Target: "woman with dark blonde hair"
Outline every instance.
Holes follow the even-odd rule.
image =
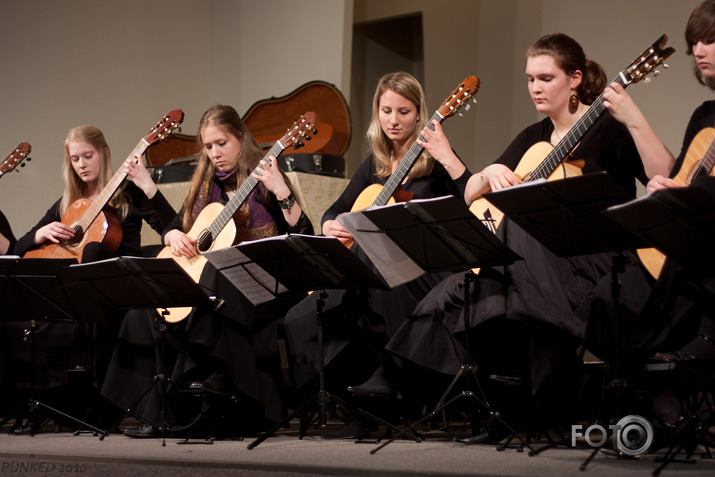
[[[57,243],[74,237],[74,229],[60,221],[72,203],[80,199],[95,199],[109,182],[113,174],[110,149],[101,130],[92,125],[82,125],[69,130],[64,147],[63,174],[65,185],[63,196],[54,203],[39,222],[16,243],[13,254],[22,256],[46,243]],[[51,388],[67,385],[69,369],[91,370],[96,386],[101,386],[123,313],[106,309],[105,323],[100,325],[40,322],[36,334],[38,362],[43,363],[43,372],[37,384],[38,388]],[[177,214],[158,189],[139,157],[127,158],[121,166],[130,178],[111,198],[106,214],[116,213],[122,232],[121,241],[115,251],[100,241],[85,244],[82,255],[82,263],[120,256],[142,256],[141,229],[144,220],[158,233],[162,233]],[[27,387],[29,375],[25,371],[28,367],[23,363],[10,364],[25,351],[19,348],[12,358],[0,360],[5,367],[6,380],[20,387]],[[22,342],[22,328],[13,324],[3,330],[6,340]],[[30,432],[31,423],[18,429],[18,432]]]
[[[323,235],[348,241],[353,237],[337,220],[338,215],[351,211],[361,193],[372,184],[385,185],[415,141],[424,149],[394,195],[399,200],[404,191],[415,200],[452,195],[462,198],[470,172],[451,148],[439,122],[435,121],[432,128],[426,127],[428,119],[423,90],[419,82],[407,72],[395,72],[383,76],[378,82],[372,102],[372,116],[367,136],[369,154],[356,171],[342,194],[321,218]],[[332,391],[343,392],[346,385],[367,376],[379,362],[383,345],[417,303],[446,274],[429,274],[387,291],[365,288],[358,291],[328,290],[323,313],[326,330],[324,342],[326,366],[334,370],[328,383]],[[312,390],[318,371],[317,329],[315,325],[316,297],[314,293],[291,309],[286,316],[285,326],[294,360],[296,384],[306,393]],[[334,433],[324,434],[325,438],[353,438],[368,432],[368,424],[356,418],[347,428]],[[372,264],[360,247],[354,244],[351,249],[367,263]]]
[[[222,422],[223,431],[236,436],[254,432],[281,418],[281,403],[277,384],[280,374],[276,336],[277,319],[290,306],[280,299],[263,306],[254,306],[213,266],[205,266],[198,282],[210,295],[223,299],[221,307],[212,304],[194,308],[188,317],[170,328],[171,334],[181,345],[170,351],[165,366],[173,371],[169,395],[168,431],[176,432],[196,418],[193,407],[184,407],[179,391],[189,390],[210,395],[235,395],[240,401],[240,419]],[[197,255],[197,235],[188,233],[203,219],[202,213],[210,203],[226,204],[250,175],[259,181],[232,218],[235,229],[234,243],[290,233],[313,234],[313,226],[295,198],[287,178],[278,167],[275,157],[270,156],[262,162],[260,172],[255,171],[264,154],[233,107],[219,104],[207,110],[200,119],[197,141],[201,149],[196,169],[180,212],[164,232],[163,242],[175,257],[193,257]],[[151,387],[157,363],[155,353],[159,341],[153,314],[134,309],[125,320],[102,394],[122,409],[134,406],[133,412],[146,424],[124,430],[126,436],[136,438],[159,437],[162,424],[159,395],[155,392],[142,397],[142,391]]]
[[[65,186],[62,198],[55,203],[46,214],[29,232],[19,239],[14,253],[21,256],[47,242],[57,243],[74,237],[74,230],[60,221],[72,203],[80,199],[95,199],[103,190],[113,175],[110,150],[101,130],[91,125],[81,125],[70,130],[65,141],[63,171]],[[160,234],[177,214],[158,189],[141,161],[136,158],[127,158],[122,166],[131,180],[117,190],[110,200],[108,205],[114,208],[122,228],[122,241],[115,252],[97,242],[86,245],[83,255],[83,262],[114,256],[142,256],[140,231],[144,219]]]

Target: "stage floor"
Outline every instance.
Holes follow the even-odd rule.
[[[491,445],[466,446],[452,441],[452,437],[466,435],[463,431],[448,432],[419,429],[425,439],[419,443],[409,440],[397,440],[373,454],[379,433],[372,433],[373,440],[361,442],[321,439],[321,429],[311,429],[306,437],[298,440],[297,421],[288,429],[282,429],[250,451],[247,447],[254,439],[216,441],[207,445],[201,438],[182,445],[183,439],[167,438],[164,447],[161,439],[133,439],[113,432],[103,440],[89,432],[75,435],[67,427],[57,434],[49,423],[34,436],[8,436],[9,424],[0,430],[0,475],[45,476],[49,477],[73,475],[110,477],[117,475],[148,476],[268,476],[352,475],[389,476],[425,475],[436,476],[523,476],[583,475],[587,476],[632,477],[651,475],[660,464],[655,460],[665,452],[641,455],[634,459],[623,459],[601,449],[582,473],[580,467],[593,451],[582,438],[577,441],[577,447],[550,449],[534,457],[513,447],[500,451]],[[661,475],[672,476],[715,476],[715,460],[702,459],[703,448],[699,448],[691,464],[671,462]],[[329,422],[326,430],[338,429],[339,423]],[[542,440],[531,444],[537,449],[548,441]],[[125,419],[121,427],[136,424]],[[610,439],[603,449],[611,447]]]

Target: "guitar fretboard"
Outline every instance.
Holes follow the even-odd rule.
[[[79,229],[83,232],[87,230],[95,219],[109,202],[124,180],[127,175],[123,167],[120,167],[80,219],[77,223],[75,230]],[[141,156],[150,144],[143,138],[142,138],[128,157],[136,161],[136,156]]]
[[[712,172],[715,165],[715,138],[709,144],[705,152],[695,168],[694,167],[693,171],[691,175],[688,179],[688,184],[695,178],[708,175]]]
[[[250,175],[236,191],[233,196],[214,220],[201,235],[197,241],[197,249],[202,252],[208,250],[215,239],[223,229],[258,183],[258,179]],[[253,172],[264,170],[263,163],[271,156],[278,157],[285,148],[279,140],[261,160]]]

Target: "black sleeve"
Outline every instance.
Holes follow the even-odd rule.
[[[38,248],[40,246],[34,242],[37,230],[50,223],[58,221],[61,221],[59,210],[61,199],[58,199],[47,211],[44,217],[29,231],[18,240],[14,248],[14,254],[17,255],[22,256],[30,250]]]
[[[147,222],[155,231],[161,235],[166,228],[170,225],[177,215],[177,214],[173,207],[169,203],[161,191],[157,190],[156,194],[151,199],[145,198],[144,202],[149,204],[149,207],[144,206],[147,213],[143,216]]]
[[[703,129],[707,127],[711,127],[715,126],[715,101],[706,101],[697,108],[692,114],[685,132],[680,154],[676,159],[675,163],[670,175],[671,178],[675,177],[679,171],[694,137]]]
[[[540,141],[547,140],[553,129],[550,125],[550,122],[541,121],[526,128],[519,133],[494,163],[495,164],[501,164],[506,166],[513,171],[516,169],[527,150],[533,145]]]
[[[329,220],[333,220],[340,214],[350,211],[361,192],[368,186],[372,184],[379,183],[379,181],[375,175],[375,171],[372,154],[362,162],[341,195],[325,212],[321,220],[321,230],[324,223]]]
[[[13,255],[13,250],[17,241],[13,233],[9,222],[4,214],[0,210],[0,232],[9,242],[9,247],[6,253],[8,255]]]

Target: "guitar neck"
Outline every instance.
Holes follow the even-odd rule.
[[[236,191],[231,199],[230,199],[221,212],[209,226],[207,230],[211,237],[216,237],[231,219],[253,190],[259,181],[252,175],[250,175]],[[278,140],[265,156],[261,160],[253,172],[258,172],[265,169],[262,164],[271,156],[278,157],[285,148]]]
[[[712,172],[715,165],[715,138],[709,144],[706,151],[702,157],[699,161],[690,178],[689,177],[690,181],[697,177],[710,175]]]
[[[407,153],[400,162],[395,170],[388,179],[380,192],[373,202],[372,206],[381,206],[386,204],[407,175],[419,156],[423,152],[424,148],[415,141],[410,148]],[[432,130],[436,130],[432,120],[436,120],[441,123],[446,119],[438,112],[436,112],[429,121],[427,127]],[[425,140],[420,134],[419,139],[423,141]]]
[[[530,181],[547,178],[569,154],[577,145],[583,137],[605,110],[603,92],[591,105],[587,111],[574,125],[562,139],[539,165],[529,176],[525,181]],[[621,84],[625,88],[628,84],[620,74],[611,82],[616,82]]]
[[[77,223],[83,230],[87,230],[94,220],[109,202],[123,182],[127,175],[123,167],[120,167],[90,206],[82,217]],[[149,144],[143,137],[128,157],[137,160],[134,155],[141,156],[149,145]]]

